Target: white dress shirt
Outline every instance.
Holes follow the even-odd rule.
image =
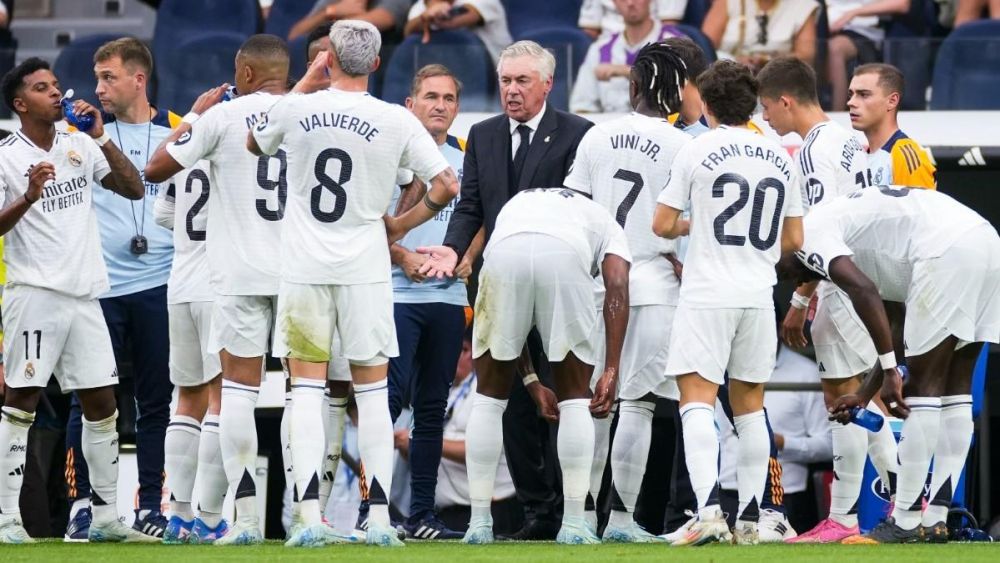
[[[538,128],[541,120],[547,108],[547,102],[543,102],[541,109],[537,114],[526,122],[522,123],[512,118],[509,118],[510,133],[512,137],[511,152],[511,159],[516,154],[520,144],[520,135],[517,131],[518,125],[527,125],[531,130],[529,134],[529,145],[533,141],[534,135]]]

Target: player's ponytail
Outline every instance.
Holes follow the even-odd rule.
[[[637,84],[639,93],[649,108],[655,109],[664,116],[679,112],[683,97],[683,89],[688,79],[687,67],[679,54],[665,43],[656,42],[645,45],[639,52],[632,66],[633,79]]]

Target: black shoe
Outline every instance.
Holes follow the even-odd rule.
[[[880,522],[877,526],[864,536],[870,540],[880,544],[892,544],[917,543],[921,541],[921,530],[919,525],[912,530],[905,530],[898,526],[893,517],[888,517]]]
[[[168,524],[167,518],[160,511],[151,511],[143,518],[139,517],[141,510],[135,510],[136,516],[132,528],[148,536],[156,538],[163,538],[163,536]]]
[[[945,522],[939,522],[931,526],[918,526],[920,541],[927,543],[948,543],[950,534],[948,528]]]
[[[497,539],[503,541],[554,541],[559,531],[560,524],[549,520],[532,519],[525,522],[522,528],[513,534],[497,536]]]
[[[408,522],[403,525],[408,539],[425,540],[449,540],[460,539],[464,537],[463,533],[452,530],[433,513],[418,521],[413,523]]]

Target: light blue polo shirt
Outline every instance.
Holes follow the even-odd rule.
[[[462,281],[456,278],[442,280],[428,279],[421,283],[411,282],[405,275],[400,267],[392,265],[392,279],[395,303],[415,304],[426,303],[444,303],[466,307],[468,303],[466,286]],[[421,246],[439,245],[443,242],[451,216],[459,199],[457,196],[448,204],[447,208],[441,211],[432,219],[412,230],[398,243],[405,248],[412,251]],[[464,153],[462,149],[464,144],[455,137],[449,135],[444,144],[438,147],[456,173],[460,184],[463,172]],[[401,192],[397,186],[390,208],[390,212],[395,210]]]
[[[166,284],[170,274],[173,252],[172,232],[156,224],[153,213],[154,206],[161,184],[144,181],[145,197],[141,200],[130,200],[109,190],[99,189],[93,191],[93,202],[97,214],[103,252],[111,288],[102,298],[129,295]],[[151,122],[136,124],[118,122],[112,115],[104,114],[105,128],[111,139],[134,165],[142,177],[148,158],[171,133],[172,122],[180,118],[165,110],[158,110]],[[131,240],[138,232],[148,240],[148,253],[141,255],[134,255],[130,249]]]

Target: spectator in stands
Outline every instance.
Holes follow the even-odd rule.
[[[718,52],[720,58],[731,58],[748,65],[756,73],[771,58],[781,55],[792,55],[812,65],[815,58],[816,27],[819,5],[813,0],[714,0],[702,26],[702,30],[711,40]]]
[[[465,333],[454,379],[447,401],[441,464],[438,469],[438,484],[435,502],[440,517],[450,528],[464,531],[470,520],[470,500],[468,476],[465,461],[465,434],[473,403],[472,398],[477,390],[477,377],[473,370],[471,333],[471,326]],[[521,509],[515,498],[515,491],[505,457],[502,453],[497,471],[492,510],[495,530],[497,534],[508,534],[518,529],[523,517]]]
[[[410,9],[403,35],[422,34],[424,43],[428,42],[434,30],[469,29],[480,38],[495,63],[499,61],[499,54],[502,49],[513,42],[507,24],[505,9],[499,0],[418,0]]]
[[[985,18],[996,19],[1000,19],[1000,0],[958,0],[957,6],[955,14],[954,27],[958,27],[965,23]]]
[[[10,21],[10,15],[8,7],[6,1],[0,0],[0,28],[5,28],[9,27]]]
[[[601,112],[624,113],[632,111],[629,93],[629,77],[632,63],[641,48],[647,44],[682,35],[675,25],[660,23],[652,17],[651,8],[654,0],[614,0],[614,4],[624,21],[625,30],[604,36],[591,45],[585,59],[578,72],[570,101],[570,111],[577,113],[597,113]]]
[[[777,471],[784,489],[783,501],[792,527],[797,530],[810,530],[818,521],[818,510],[815,495],[808,494],[809,464],[831,461],[833,456],[832,437],[822,392],[817,391],[766,391],[764,402],[778,451],[779,466],[770,468],[772,472]],[[716,408],[716,417],[722,443],[720,480],[723,511],[735,517],[738,500],[736,482],[736,455],[725,455],[736,450],[736,434],[723,409]],[[783,345],[779,340],[776,362],[770,384],[806,384],[815,382],[820,378],[816,362]]]
[[[602,35],[612,33],[619,33],[625,29],[625,23],[619,10],[615,5],[614,0],[584,0],[581,9],[578,24],[581,29],[595,39]],[[683,17],[687,4],[687,0],[654,0],[653,13],[658,20],[665,24],[678,24]]]
[[[911,0],[827,0],[826,4],[830,35],[828,42],[827,75],[832,91],[831,105],[834,111],[843,111],[847,102],[848,64],[867,64],[881,61],[881,42],[884,36],[884,31],[879,25],[879,17],[907,13],[910,8]]]
[[[383,48],[387,43],[394,44],[399,43],[411,0],[317,0],[311,12],[293,26],[289,32],[288,39],[292,40],[307,34],[321,24],[333,22],[344,19],[350,19],[366,21],[376,26],[382,34]]]
[[[152,208],[162,184],[146,182],[146,198],[133,202],[106,190],[95,190],[93,197],[111,289],[100,300],[117,360],[131,363],[137,411],[136,424],[137,456],[140,488],[134,528],[148,535],[161,538],[167,521],[160,511],[163,484],[165,432],[169,419],[173,386],[170,382],[168,365],[169,349],[167,302],[167,281],[170,273],[173,251],[172,233],[155,223]],[[113,141],[139,170],[144,169],[151,154],[181,121],[179,115],[150,105],[146,90],[154,61],[148,48],[136,38],[121,38],[102,45],[94,55],[97,95],[103,110],[105,126]],[[82,454],[82,428],[80,407],[75,395],[67,431],[67,483],[73,504],[67,536],[85,537],[89,528],[90,510],[85,510],[91,497],[86,465]]]

